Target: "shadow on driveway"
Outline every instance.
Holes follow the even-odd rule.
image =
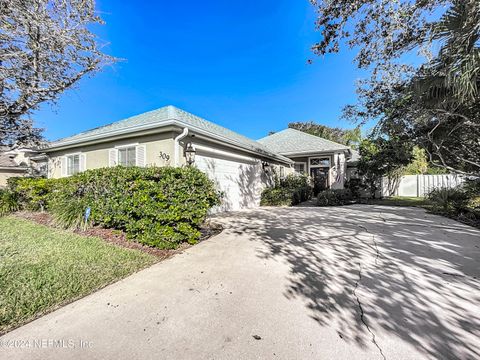
[[[309,309],[310,315],[321,326],[335,326],[338,335],[346,342],[354,342],[363,348],[374,343],[380,356],[387,359],[391,348],[393,353],[396,339],[400,338],[428,357],[451,359],[480,359],[480,291],[479,286],[480,234],[478,230],[445,218],[425,213],[422,209],[356,205],[345,207],[323,208],[268,208],[232,214],[229,231],[241,235],[248,234],[251,239],[265,244],[267,250],[259,250],[257,257],[287,262],[291,270],[284,296],[289,299],[301,299]]]

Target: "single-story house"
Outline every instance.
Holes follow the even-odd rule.
[[[303,162],[307,163],[303,169],[310,173],[311,169],[327,168],[329,176],[327,186],[343,187],[343,182],[332,169],[342,165],[341,174],[344,174],[345,160],[349,153],[350,148],[318,138],[317,147],[307,154],[302,150],[292,156],[289,151],[286,155],[265,138],[258,142],[211,122],[172,106],[167,106],[162,108],[119,121],[52,142],[43,150],[48,157],[48,178],[58,178],[68,176],[84,170],[120,165],[129,166],[182,166],[188,163],[192,164],[207,174],[224,194],[223,204],[218,210],[234,210],[258,206],[261,192],[265,187],[273,184],[274,174],[284,176],[295,171],[303,171],[297,166]],[[311,145],[315,145],[314,140],[308,135]],[[329,149],[324,149],[325,144],[329,145]]]
[[[0,188],[6,186],[8,178],[15,177],[19,177],[37,175],[42,175],[44,170],[46,170],[46,157],[38,153],[37,150],[30,148],[17,148],[13,149],[5,147],[1,147],[0,150]]]
[[[312,135],[295,129],[288,128],[258,140],[257,141],[273,152],[287,157],[294,161],[294,168],[296,172],[307,174],[312,177],[314,184],[314,193],[330,188],[335,189],[343,189],[345,181],[347,177],[347,162],[352,156],[352,149],[347,146]]]

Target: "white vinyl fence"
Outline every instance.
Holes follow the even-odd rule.
[[[442,175],[408,175],[402,176],[399,180],[395,182],[385,177],[382,180],[382,196],[396,196],[419,197],[425,197],[431,190],[442,188],[453,188],[459,186],[464,182],[464,178],[462,176],[455,174],[446,174]]]

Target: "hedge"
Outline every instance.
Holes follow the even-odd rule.
[[[55,179],[19,179],[11,182],[11,190],[18,195],[21,208],[33,210],[47,209],[53,216],[57,223],[65,227],[79,227],[85,225],[84,214],[87,208],[92,209],[87,225],[98,225],[125,231],[128,238],[150,246],[166,249],[174,248],[181,242],[195,243],[200,237],[200,228],[210,208],[220,203],[220,196],[213,183],[204,173],[193,167],[180,168],[166,167],[119,167],[89,170],[67,178]]]
[[[16,194],[20,207],[25,210],[38,211],[43,211],[46,209],[49,196],[52,192],[56,180],[54,179],[20,177],[12,177],[7,180],[8,186],[9,189]]]
[[[336,206],[350,204],[354,203],[354,197],[350,189],[329,189],[321,192],[317,196],[317,206]]]
[[[276,186],[267,188],[261,193],[261,206],[293,206],[310,199],[312,195],[312,187],[309,185],[307,176],[291,174],[284,179],[277,181]]]

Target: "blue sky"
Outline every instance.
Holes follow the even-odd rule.
[[[104,69],[92,77],[83,79],[75,89],[64,93],[56,104],[44,106],[33,115],[38,125],[44,128],[47,139],[52,140],[167,105],[174,105],[245,135],[256,139],[265,136],[268,132],[282,130],[291,121],[313,121],[331,126],[354,127],[350,122],[340,120],[342,106],[355,101],[355,81],[363,76],[354,66],[352,53],[346,52],[321,58],[315,57],[309,49],[319,36],[314,29],[315,11],[307,0],[246,0],[233,2],[221,0],[199,1],[131,1],[97,0],[97,7],[107,24],[94,28],[101,40],[108,43],[104,51],[125,60]],[[306,64],[308,59],[314,59],[313,65]]]

